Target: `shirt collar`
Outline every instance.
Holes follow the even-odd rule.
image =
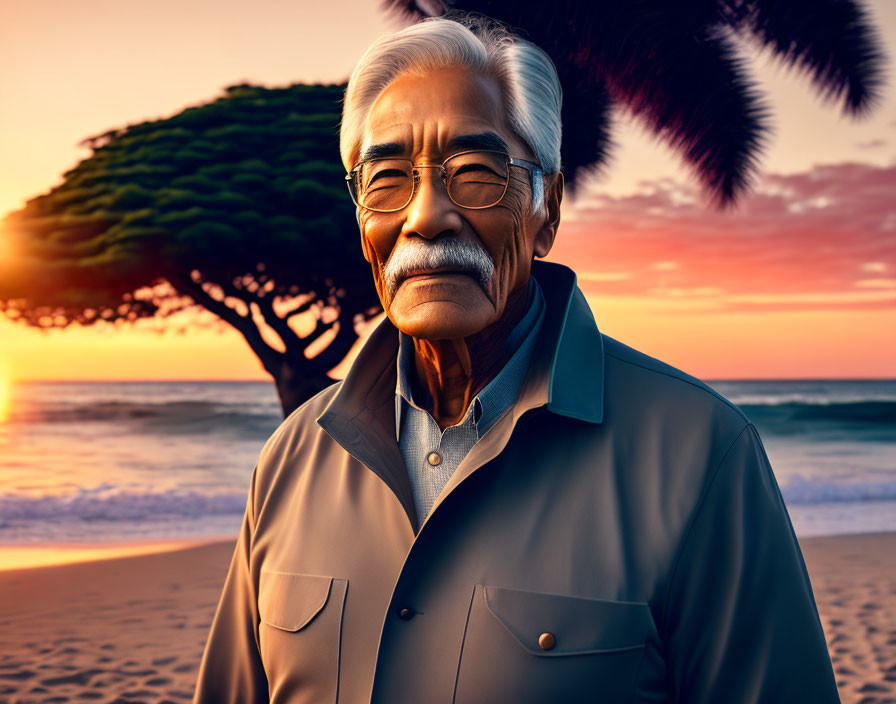
[[[508,406],[516,401],[525,380],[537,333],[544,315],[545,303],[541,288],[534,277],[530,277],[527,297],[526,312],[509,334],[506,346],[514,351],[501,369],[476,396],[471,403],[473,416],[472,421],[480,438]],[[404,410],[404,403],[426,412],[413,396],[412,373],[414,362],[413,342],[411,337],[399,331],[399,348],[397,358],[395,405],[395,421],[396,441],[400,440],[401,417]],[[471,422],[469,408],[461,423]]]

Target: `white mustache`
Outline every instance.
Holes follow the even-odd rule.
[[[456,267],[473,276],[486,291],[494,269],[494,262],[483,246],[475,243],[453,239],[439,239],[423,245],[423,240],[414,237],[394,249],[382,269],[383,279],[391,299],[403,279],[422,269],[433,269],[443,267]]]

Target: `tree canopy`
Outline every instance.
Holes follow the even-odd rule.
[[[325,374],[345,356],[355,339],[356,316],[369,318],[381,310],[368,266],[361,254],[355,217],[338,152],[338,130],[344,85],[294,85],[283,89],[238,85],[229,87],[223,97],[169,117],[112,130],[84,141],[94,153],[65,174],[63,182],[7,217],[4,226],[11,253],[0,270],[0,308],[11,319],[42,328],[168,315],[199,304],[239,330],[276,382],[286,411],[332,381]],[[319,312],[317,328],[301,338],[289,324],[292,316],[311,311]],[[323,353],[309,360],[304,354],[310,344],[332,329],[336,335]],[[262,339],[261,320],[282,340],[279,351]]]

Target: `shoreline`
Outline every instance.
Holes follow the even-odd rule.
[[[5,572],[55,567],[120,559],[156,554],[164,554],[194,548],[209,546],[234,545],[238,536],[234,534],[165,539],[161,538],[96,542],[66,542],[0,543],[0,580]],[[797,536],[801,549],[806,545],[811,549],[816,543],[842,539],[860,539],[865,537],[891,535],[896,542],[896,531],[889,530],[819,535]]]
[[[42,701],[111,700],[190,702],[204,646],[233,553],[236,537],[182,542],[172,549],[170,541],[145,541],[143,547],[154,552],[48,565],[0,570],[0,701]],[[878,704],[896,699],[896,560],[896,532],[807,537],[800,540],[843,704]]]
[[[94,542],[70,542],[0,543],[0,575],[10,570],[32,569],[110,560],[152,554],[165,553],[217,543],[235,543],[237,536],[214,535],[192,538],[153,539]]]

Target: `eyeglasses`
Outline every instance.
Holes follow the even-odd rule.
[[[507,191],[511,166],[523,168],[536,177],[542,173],[540,164],[512,157],[503,152],[486,150],[460,152],[447,158],[441,164],[425,165],[414,165],[410,159],[398,158],[377,158],[364,161],[355,166],[345,177],[353,202],[358,206],[380,213],[396,212],[407,206],[414,197],[420,181],[420,169],[437,168],[441,170],[441,180],[451,201],[461,207],[472,209],[489,208],[499,203]]]

